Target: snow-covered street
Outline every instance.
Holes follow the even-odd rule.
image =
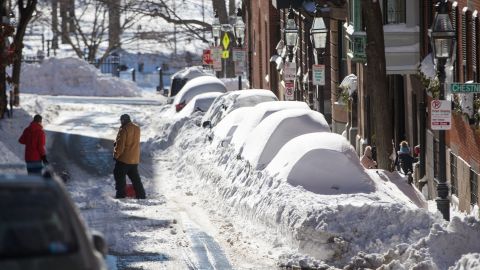
[[[320,269],[349,267],[354,268],[410,269],[423,265],[428,269],[446,269],[457,264],[462,256],[480,251],[479,243],[474,236],[480,234],[480,224],[473,218],[454,217],[450,223],[444,222],[439,214],[433,214],[426,210],[427,204],[420,193],[395,174],[373,170],[367,171],[374,189],[367,192],[326,195],[316,194],[299,187],[295,187],[265,170],[255,170],[236,157],[233,148],[207,140],[208,130],[197,126],[201,113],[182,119],[174,118],[163,97],[151,95],[145,98],[92,98],[58,97],[22,95],[23,107],[14,111],[14,118],[0,122],[2,146],[10,152],[1,163],[19,163],[22,157],[22,148],[16,142],[17,136],[30,120],[30,114],[40,113],[44,116],[50,160],[56,171],[68,179],[66,185],[89,227],[100,231],[105,235],[109,248],[109,262],[112,269],[272,269],[282,266],[302,265]],[[114,137],[119,126],[119,116],[127,112],[142,128],[142,159],[140,171],[147,193],[147,200],[125,199],[114,199],[113,162],[111,155]],[[473,254],[463,259],[467,263],[478,262],[478,256]]]

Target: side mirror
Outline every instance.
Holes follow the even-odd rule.
[[[202,124],[202,127],[204,128],[208,128],[206,127],[211,128],[212,128],[211,123],[211,121],[207,120],[208,121],[204,121]]]
[[[100,232],[96,231],[92,231],[93,242],[95,249],[101,253],[104,257],[107,255],[108,251],[108,247],[106,242],[103,236]]]

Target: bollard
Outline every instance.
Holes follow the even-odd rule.
[[[135,83],[136,79],[136,73],[135,69],[132,69],[132,81],[134,81]]]

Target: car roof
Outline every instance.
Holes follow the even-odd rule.
[[[13,187],[30,187],[35,188],[42,187],[46,187],[50,188],[56,186],[59,182],[50,175],[46,173],[44,176],[15,174],[0,174],[0,188]]]
[[[187,103],[194,97],[197,95],[210,92],[221,92],[223,93],[227,91],[225,85],[222,81],[215,77],[211,76],[202,76],[189,80],[182,88],[177,94],[174,99],[173,104],[177,104],[185,101]]]

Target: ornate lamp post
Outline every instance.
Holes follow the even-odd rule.
[[[218,12],[216,9],[215,12],[214,18],[212,24],[212,35],[214,38],[214,45],[217,46],[218,44],[218,40],[220,36],[220,32],[221,26],[219,19]]]
[[[436,65],[440,86],[440,91],[439,100],[444,100],[445,96],[445,67],[446,61],[452,57],[455,46],[455,32],[453,28],[447,11],[446,4],[443,0],[439,2],[438,12],[435,16],[431,31],[431,38],[434,57],[437,61]],[[437,191],[437,208],[442,214],[445,220],[450,220],[450,214],[448,194],[448,186],[446,182],[446,162],[445,139],[445,130],[439,130],[439,169]]]
[[[298,28],[295,22],[293,9],[290,6],[289,10],[289,14],[288,12],[287,19],[285,29],[284,31],[285,35],[285,41],[288,49],[289,61],[291,62],[293,59],[293,48],[296,44],[298,36]]]
[[[316,52],[317,58],[315,59],[318,64],[324,64],[324,56],[327,40],[328,30],[322,17],[321,16],[321,8],[319,4],[316,4],[316,10],[315,17],[313,21],[312,28],[310,29],[311,41]],[[325,86],[321,85],[317,87],[317,96],[319,104],[319,111],[323,114],[325,113],[324,98],[324,87]]]
[[[234,30],[238,45],[242,49],[243,45],[245,34],[245,25],[243,21],[242,14],[242,9],[238,8],[236,16],[236,21],[234,26]],[[241,90],[242,88],[242,77],[243,76],[239,75],[238,80],[238,89]],[[244,61],[240,61],[239,65],[244,65]]]

